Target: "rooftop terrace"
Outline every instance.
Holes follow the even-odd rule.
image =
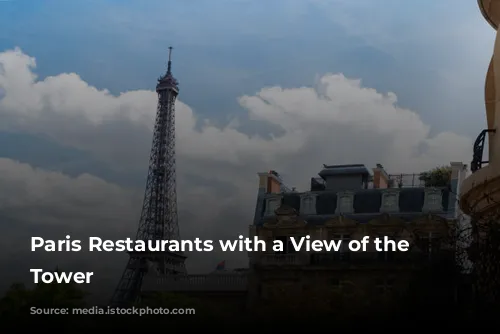
[[[282,206],[290,207],[300,215],[306,217],[309,223],[316,221],[320,222],[337,215],[353,216],[358,220],[369,219],[382,213],[389,213],[401,216],[413,216],[427,212],[437,214],[448,217],[454,214],[456,199],[456,184],[452,178],[452,166],[438,168],[430,172],[410,174],[388,174],[382,165],[378,164],[370,171],[363,164],[352,164],[350,165],[323,165],[323,169],[318,173],[318,177],[311,178],[310,189],[306,191],[300,192],[284,185],[279,173],[272,171],[268,173],[259,173],[260,179],[259,197],[256,208],[254,223],[259,224],[268,217],[275,215],[276,209]],[[463,169],[464,164],[454,163],[456,167]]]

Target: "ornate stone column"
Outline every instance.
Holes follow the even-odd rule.
[[[499,129],[500,121],[500,72],[500,35],[497,33],[492,59],[486,76],[485,93],[485,103],[487,127],[478,138],[474,146],[475,162],[480,164],[472,164],[471,168],[473,172],[462,184],[460,195],[460,204],[461,208],[464,213],[476,216],[480,216],[495,212],[500,209],[500,133]],[[497,30],[500,20],[500,0],[478,0],[479,7],[484,17],[493,28]],[[482,142],[481,138],[488,138],[488,153],[489,158],[488,165],[482,166]]]

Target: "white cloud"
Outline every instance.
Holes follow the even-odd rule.
[[[240,131],[236,121],[224,128],[215,127],[207,121],[200,129],[196,129],[197,117],[190,107],[179,101],[176,110],[180,209],[186,219],[180,223],[184,237],[201,235],[217,238],[231,237],[244,232],[251,222],[257,186],[255,173],[272,168],[281,172],[292,184],[304,187],[322,164],[365,163],[369,167],[381,162],[392,172],[417,172],[453,161],[469,161],[471,153],[471,139],[454,133],[439,133],[431,138],[429,125],[423,123],[417,113],[398,106],[395,93],[381,93],[363,86],[361,81],[346,78],[340,74],[326,74],[318,80],[316,87],[285,89],[278,87],[265,88],[253,95],[239,97],[239,102],[248,111],[250,118],[277,126],[282,131],[271,135],[271,139],[248,135]],[[152,125],[156,109],[156,93],[151,91],[132,91],[116,96],[92,87],[75,74],[62,74],[37,81],[34,71],[35,60],[17,49],[0,53],[0,85],[5,95],[0,101],[0,125],[2,129],[47,135],[65,145],[85,150],[115,170],[144,170],[147,163]],[[24,165],[16,165],[6,160],[0,160],[1,184],[0,202],[2,206],[17,205],[54,210],[53,219],[29,220],[33,224],[53,224],[56,219],[70,227],[84,220],[92,224],[87,207],[93,206],[91,214],[108,223],[96,224],[104,230],[124,219],[137,219],[140,202],[131,209],[131,195],[127,191],[88,175],[73,179],[58,174],[36,170]],[[25,213],[35,212],[26,208]]]
[[[57,265],[68,270],[83,270],[87,267],[99,274],[100,279],[111,279],[109,269],[119,270],[125,264],[123,254],[56,253],[30,252],[30,237],[38,237],[51,240],[64,240],[67,234],[74,239],[85,239],[90,236],[99,236],[105,239],[119,239],[133,235],[136,227],[137,208],[140,204],[140,194],[136,191],[128,190],[109,183],[90,175],[82,175],[76,178],[71,178],[60,173],[41,170],[9,159],[0,158],[0,239],[0,265],[2,272],[1,289],[14,280],[32,280],[28,269],[35,268],[53,269]]]
[[[99,227],[101,223],[95,220],[96,217],[115,223],[108,226],[111,230],[119,226],[123,227],[130,218],[130,214],[137,210],[131,211],[131,204],[135,204],[140,196],[137,192],[128,190],[106,182],[94,176],[86,174],[81,175],[76,178],[71,178],[58,172],[47,171],[34,168],[29,165],[13,161],[9,159],[0,158],[0,179],[2,191],[0,193],[0,212],[17,212],[17,218],[23,218],[18,215],[27,215],[33,217],[41,224],[64,228],[66,224],[79,229],[94,228]],[[47,210],[53,214],[44,216]]]
[[[397,98],[394,93],[382,94],[372,89],[363,87],[361,81],[346,78],[342,75],[328,74],[320,78],[316,88],[304,87],[292,89],[283,89],[279,87],[264,88],[255,95],[240,97],[240,104],[248,110],[250,118],[280,126],[285,133],[270,140],[256,136],[250,137],[239,131],[235,122],[222,129],[212,126],[207,121],[200,131],[195,130],[196,116],[190,108],[182,102],[178,102],[176,115],[179,153],[180,157],[208,159],[223,162],[246,164],[248,157],[255,159],[265,157],[269,163],[288,164],[281,158],[290,158],[306,149],[314,160],[332,159],[364,162],[368,153],[376,147],[377,161],[384,161],[393,168],[418,170],[429,167],[428,159],[437,158],[441,164],[449,159],[458,159],[468,157],[469,139],[457,136],[453,143],[442,144],[440,136],[429,137],[429,126],[422,122],[417,113],[397,106]],[[120,151],[119,140],[134,134],[107,133],[112,146],[93,140],[96,133],[115,121],[127,122],[134,126],[152,128],[156,107],[156,93],[149,91],[132,91],[115,96],[90,86],[75,74],[61,74],[38,82],[32,70],[36,62],[18,49],[0,53],[0,62],[3,68],[0,77],[0,83],[6,95],[0,102],[0,116],[9,118],[10,123],[3,122],[3,127],[16,126],[22,130],[48,134],[62,142],[100,155],[104,159],[113,151]],[[357,150],[349,150],[351,155],[338,155],[339,147],[354,143],[365,144]],[[129,151],[128,163],[134,162],[134,154],[144,155],[144,150],[137,152]],[[309,147],[312,141],[316,144],[319,140],[323,141],[323,147]],[[416,153],[421,145],[429,146],[427,152]],[[49,124],[55,116],[61,124]],[[381,136],[377,141],[364,140],[375,136]],[[453,154],[442,156],[443,151],[453,150]],[[457,148],[462,148],[463,152],[457,154]],[[348,128],[354,131],[345,132]]]

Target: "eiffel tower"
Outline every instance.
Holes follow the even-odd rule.
[[[158,79],[156,90],[158,97],[158,103],[145,193],[136,240],[180,240],[177,210],[176,179],[175,140],[175,102],[179,92],[178,82],[173,76],[171,70],[172,47],[169,47],[169,55],[168,66],[166,74]],[[140,297],[141,287],[144,275],[153,268],[160,276],[186,274],[184,262],[186,258],[182,253],[164,252],[129,252],[129,259],[119,283],[111,300],[111,305],[115,306],[126,305],[137,301]]]

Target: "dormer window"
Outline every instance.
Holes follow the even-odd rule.
[[[311,194],[306,194],[301,197],[300,209],[300,213],[306,215],[312,215],[316,214],[316,196]]]
[[[342,196],[340,199],[340,207],[344,209],[343,211],[348,210],[352,205],[352,198],[349,196]]]
[[[382,201],[380,211],[383,212],[398,212],[399,210],[399,191],[395,190],[387,190],[382,193]]]
[[[273,215],[275,214],[275,210],[279,208],[281,204],[281,197],[274,197],[266,199],[266,204],[265,215],[268,216]]]
[[[443,210],[442,203],[442,193],[440,189],[426,189],[425,194],[423,211],[441,211]]]
[[[385,204],[386,206],[393,207],[396,203],[396,196],[395,194],[391,194],[387,196],[386,196],[384,205]]]
[[[349,192],[338,193],[337,208],[337,213],[352,213],[353,211],[354,194]]]
[[[438,205],[440,201],[440,196],[434,193],[433,194],[429,194],[429,205],[434,206]]]

